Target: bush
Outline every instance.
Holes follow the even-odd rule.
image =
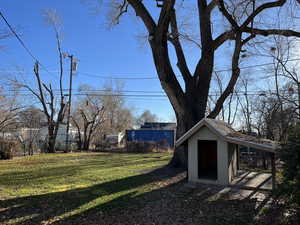
[[[283,177],[283,183],[280,185],[279,190],[280,192],[285,194],[291,199],[293,203],[296,203],[300,205],[300,123],[299,123],[289,131],[288,138],[286,142],[282,144],[280,149],[278,149],[278,155],[280,159],[283,163],[283,169],[282,173]]]
[[[128,142],[127,145],[127,152],[138,153],[142,153],[159,152],[169,152],[170,150],[170,149],[167,145],[159,143],[153,142]]]
[[[143,153],[154,152],[156,149],[156,145],[154,143],[148,142],[128,142],[127,145],[127,152],[138,153]]]
[[[1,140],[0,143],[0,159],[3,160],[12,159],[14,154],[14,150],[15,150],[14,148],[16,144],[17,143],[15,143],[11,141],[9,141]]]

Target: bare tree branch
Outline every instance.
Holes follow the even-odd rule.
[[[187,65],[184,53],[179,39],[179,33],[177,25],[175,9],[173,9],[171,15],[171,36],[169,39],[173,45],[175,49],[177,57],[178,60],[177,65],[182,74],[183,78],[188,82],[191,78],[192,77]]]

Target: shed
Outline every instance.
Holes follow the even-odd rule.
[[[236,131],[228,124],[219,120],[204,118],[175,142],[177,147],[184,143],[188,143],[188,180],[191,182],[198,182],[212,184],[231,185],[237,173],[238,167],[238,145],[240,145],[254,148],[258,150],[269,152],[271,154],[272,166],[272,186],[275,187],[275,163],[274,154],[275,156],[276,143],[270,140],[264,139],[259,139]]]

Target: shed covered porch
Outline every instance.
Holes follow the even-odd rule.
[[[276,155],[275,151],[276,145],[271,145],[263,143],[270,140],[260,140],[250,136],[236,132],[230,135],[227,139],[229,143],[236,144],[239,146],[237,153],[238,154],[237,167],[238,172],[231,183],[231,185],[235,185],[235,186],[251,190],[252,189],[270,190],[276,188],[276,160],[275,162]],[[239,164],[240,154],[240,146],[248,147],[253,148],[258,151],[262,151],[266,153],[269,157],[271,161],[271,172],[259,172],[249,171],[240,168],[240,162]]]

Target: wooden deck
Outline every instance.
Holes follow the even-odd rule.
[[[272,173],[259,172],[239,171],[238,174],[239,175],[235,178],[230,186],[234,186],[243,189],[255,190],[255,189],[267,191],[270,190],[272,190]]]

